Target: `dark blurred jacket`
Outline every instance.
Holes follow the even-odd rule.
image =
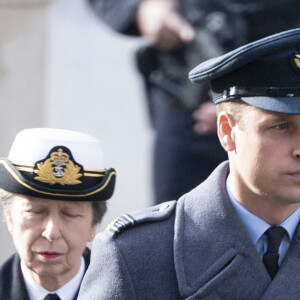
[[[169,93],[181,104],[190,111],[196,109],[202,101],[207,101],[206,97],[202,97],[207,90],[199,85],[191,84],[188,79],[188,72],[195,66],[201,62],[229,51],[242,45],[269,35],[292,28],[300,27],[300,0],[294,0],[179,0],[181,14],[195,27],[197,32],[195,41],[181,49],[169,52],[164,52],[150,46],[141,48],[137,53],[137,63],[140,71],[148,84],[157,86]],[[103,21],[120,33],[138,36],[139,32],[135,22],[136,9],[142,0],[88,0]]]

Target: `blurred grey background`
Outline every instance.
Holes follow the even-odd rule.
[[[104,229],[107,224],[122,213],[151,205],[152,198],[150,176],[151,167],[150,155],[152,139],[152,134],[148,121],[142,87],[134,63],[134,51],[143,41],[118,35],[107,28],[95,17],[84,0],[0,0],[0,145],[0,156],[7,156],[11,144],[17,132],[21,129],[35,127],[45,127],[62,128],[81,131],[93,135],[102,141],[106,166],[115,168],[118,174],[115,194],[108,204],[108,211],[99,229]],[[0,224],[0,264],[15,250],[3,220]]]

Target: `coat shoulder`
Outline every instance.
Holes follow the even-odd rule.
[[[134,211],[130,213],[126,213],[120,216],[114,220],[106,227],[106,231],[110,232],[114,238],[118,236],[123,232],[129,229],[137,226],[140,224],[150,223],[162,221],[167,219],[174,214],[177,202],[175,200],[173,201],[165,202],[161,204],[143,209]]]
[[[0,279],[1,285],[2,287],[2,283],[6,280],[10,281],[13,271],[14,267],[19,261],[18,256],[15,254],[14,254],[6,260],[0,267]]]
[[[20,265],[20,261],[19,256],[15,253],[2,264],[0,268],[0,299],[18,299],[29,300],[23,277],[22,276]]]

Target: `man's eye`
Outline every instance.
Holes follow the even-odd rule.
[[[288,124],[286,123],[282,123],[284,124],[279,124],[275,126],[274,127],[274,128],[279,130],[283,130],[288,128]]]

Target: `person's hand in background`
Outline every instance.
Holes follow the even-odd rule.
[[[216,127],[217,122],[216,107],[214,103],[209,101],[210,102],[205,102],[198,107],[193,113],[193,117],[196,122],[195,121],[194,129],[196,133],[201,134],[207,134],[216,133],[217,131],[217,125]]]
[[[178,4],[176,0],[143,0],[141,3],[137,11],[137,23],[140,33],[145,37],[159,49],[165,51],[173,50],[181,46],[194,40],[195,36],[195,30],[189,22],[183,18],[178,10]]]

